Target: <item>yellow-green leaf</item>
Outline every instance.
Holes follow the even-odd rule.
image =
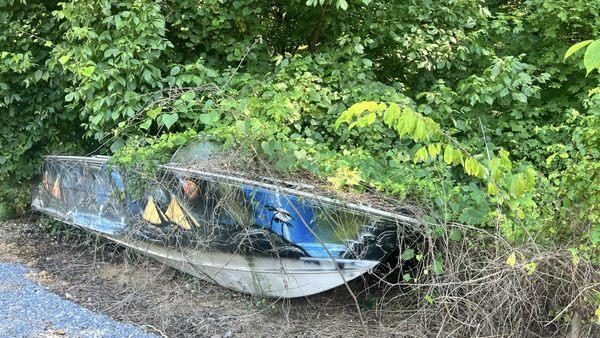
[[[546,159],[546,166],[550,166],[550,165],[554,159],[557,155],[556,153],[551,155]]]
[[[421,118],[417,119],[416,126],[415,130],[413,134],[413,139],[418,142],[419,141],[424,140],[428,138],[427,127],[424,121]]]
[[[362,112],[367,111],[372,111],[370,112],[376,111],[379,106],[378,102],[372,101],[365,101],[354,104],[349,109],[348,107],[348,112],[352,115],[356,116],[361,114]]]
[[[537,267],[537,263],[535,262],[531,262],[523,266],[523,267],[527,272],[528,275],[532,275],[535,271]]]
[[[448,145],[446,145],[444,152],[444,162],[449,165],[452,164],[453,160],[453,150],[452,146]]]
[[[430,157],[433,159],[435,159],[439,152],[439,150],[436,144],[429,144],[427,148],[428,148],[428,152]]]
[[[510,186],[510,192],[516,197],[518,197],[524,194],[526,190],[526,183],[524,178],[522,174],[517,174],[513,179]]]
[[[516,266],[517,262],[516,255],[514,252],[507,258],[506,263],[506,264],[512,267]]]
[[[150,127],[152,123],[152,119],[148,119],[146,120],[139,125],[139,126],[141,129],[148,130]]]
[[[493,196],[497,195],[498,193],[498,188],[495,183],[491,182],[488,182],[487,185],[487,189],[488,195]]]
[[[427,160],[428,156],[428,154],[427,147],[422,147],[415,153],[414,158],[414,163],[417,163],[422,162]]]
[[[600,69],[600,39],[594,41],[588,46],[584,55],[584,65],[588,74],[595,69]]]
[[[582,48],[588,45],[594,41],[592,40],[586,40],[575,44],[570,47],[565,54],[564,59],[565,60],[578,51]]]
[[[458,165],[463,163],[463,155],[461,150],[459,149],[454,149],[453,154],[453,161],[454,165]]]
[[[470,157],[469,157],[465,160],[464,167],[465,171],[468,175],[472,176],[476,176],[477,172],[477,162],[474,158]]]
[[[405,108],[400,116],[397,121],[396,130],[401,137],[407,134],[411,134],[414,129],[415,125],[416,119],[413,112],[409,109]]]
[[[401,113],[401,111],[398,105],[394,103],[392,103],[385,111],[383,117],[384,122],[388,127],[392,127]]]
[[[66,55],[62,55],[59,59],[58,61],[63,65],[65,64],[69,61],[70,57],[71,56]]]
[[[529,167],[525,170],[525,187],[527,191],[532,191],[535,186],[535,181],[537,173],[536,172],[533,168]]]
[[[160,114],[162,110],[162,107],[157,107],[152,109],[151,109],[147,111],[147,115],[152,119],[156,119]]]
[[[86,77],[91,77],[91,76],[94,72],[96,68],[95,66],[86,66],[81,69],[81,74]]]
[[[362,125],[365,126],[372,125],[376,120],[376,114],[373,112],[371,112],[365,116],[364,119],[365,123]]]

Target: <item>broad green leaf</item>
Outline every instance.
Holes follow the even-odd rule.
[[[202,114],[200,114],[199,117],[200,120],[203,124],[212,126],[213,125],[220,119],[220,115],[218,111],[211,111],[213,112]]]
[[[124,143],[123,139],[119,138],[111,144],[110,149],[113,153],[117,151],[121,148],[125,146],[125,141]]]
[[[261,144],[261,148],[264,152],[266,154],[271,157],[275,156],[274,155],[274,152],[273,145],[271,141],[262,141]]]
[[[517,174],[513,179],[511,184],[510,187],[510,193],[514,195],[516,197],[518,197],[524,194],[526,190],[526,183],[524,178],[522,174]]]
[[[364,116],[365,126],[368,126],[373,124],[376,120],[376,114],[373,112],[370,113]]]
[[[92,117],[94,118],[91,119],[91,123],[95,125],[98,125],[103,118],[103,116],[102,114],[98,114]]]
[[[586,41],[582,41],[573,45],[567,50],[565,54],[564,59],[565,60],[578,51],[582,48],[590,44],[594,40],[584,40]]]
[[[398,118],[396,126],[396,130],[401,137],[408,134],[412,134],[415,126],[416,118],[413,112],[408,109],[403,109],[403,111],[399,118]]]
[[[177,75],[181,71],[181,67],[177,65],[173,67],[172,67],[170,71],[170,75],[173,76]]]
[[[162,124],[168,129],[170,129],[177,121],[179,117],[177,113],[173,113],[171,114],[163,114],[161,117]]]
[[[487,185],[487,191],[488,195],[493,196],[497,195],[498,193],[498,188],[496,184],[492,182],[488,182]]]
[[[532,191],[535,186],[535,181],[537,174],[535,170],[530,167],[525,170],[525,187],[527,191]]]
[[[191,102],[196,96],[195,92],[191,91],[189,91],[180,96],[182,100],[187,102]]]
[[[187,141],[187,140],[184,136],[180,135],[175,135],[173,139],[173,144],[177,146],[180,146],[186,143]]]
[[[512,98],[520,102],[527,103],[527,96],[525,94],[521,93],[513,93],[512,96]]]
[[[441,153],[441,147],[440,143],[432,143],[427,146],[428,151],[430,159],[434,159],[438,156],[437,155]]]
[[[411,248],[404,250],[401,255],[401,259],[405,260],[409,260],[415,257],[415,253],[414,249],[409,249]]]
[[[479,224],[485,219],[486,215],[485,213],[475,208],[471,207],[467,207],[465,208],[464,208],[459,216],[458,220],[461,222],[466,223],[472,225]]]
[[[152,119],[147,119],[139,125],[140,128],[146,130],[148,130],[150,127],[152,123]]]
[[[162,107],[158,106],[160,107],[156,107],[147,111],[147,116],[148,116],[152,119],[156,119],[160,114],[162,111]]]
[[[554,159],[557,155],[557,153],[550,155],[546,160],[546,166],[550,166],[550,165]]]
[[[464,168],[466,173],[471,176],[477,176],[478,170],[478,162],[472,157],[467,157],[464,164]]]
[[[306,3],[307,6],[316,6],[318,4],[318,0],[307,0]]]
[[[451,229],[449,235],[449,239],[453,241],[460,241],[462,238],[462,234],[460,230],[458,229]]]
[[[365,101],[354,104],[346,110],[352,115],[350,116],[357,116],[361,114],[365,111],[373,111],[377,108],[378,104],[377,102],[371,101]]]
[[[39,69],[34,73],[34,77],[36,81],[38,81],[42,78],[43,72],[41,69]]]
[[[583,62],[585,67],[588,74],[595,69],[600,69],[600,38],[590,44],[587,48],[585,53]]]
[[[432,265],[432,269],[435,274],[439,274],[443,273],[443,269],[442,258],[439,256],[437,256]]]
[[[453,164],[455,165],[459,165],[463,163],[463,155],[461,150],[459,149],[454,149],[453,152]]]

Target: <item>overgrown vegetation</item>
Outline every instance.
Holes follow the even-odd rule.
[[[167,152],[203,131],[226,142],[257,151],[279,171],[307,171],[339,188],[357,190],[376,189],[398,199],[415,201],[431,209],[427,216],[439,223],[459,223],[499,235],[510,244],[499,251],[493,244],[477,241],[511,268],[530,258],[514,256],[520,245],[534,245],[568,255],[572,261],[560,260],[574,269],[580,264],[591,264],[597,280],[600,261],[600,41],[600,3],[586,0],[523,0],[387,1],[365,0],[221,1],[84,0],[68,2],[6,0],[0,6],[0,216],[26,208],[28,185],[44,155],[50,153],[118,153],[119,162],[156,164]],[[597,283],[584,302],[597,313],[582,311],[583,321],[600,321],[600,295]]]

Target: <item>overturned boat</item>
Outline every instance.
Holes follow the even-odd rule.
[[[33,190],[32,207],[64,222],[72,224],[148,255],[165,264],[195,276],[241,292],[260,296],[290,298],[311,295],[339,286],[366,273],[388,256],[398,252],[398,225],[415,222],[413,218],[317,194],[310,186],[285,182],[248,179],[241,176],[185,168],[172,163],[162,166],[152,179],[112,168],[105,157],[48,156],[43,166],[40,182]]]

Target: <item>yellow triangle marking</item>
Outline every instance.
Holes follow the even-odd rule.
[[[142,217],[147,221],[150,223],[154,224],[158,224],[162,223],[162,221],[160,217],[159,211],[154,202],[154,200],[152,196],[150,196],[147,203]]]
[[[191,225],[187,219],[182,208],[173,195],[172,194],[170,203],[165,213],[166,217],[176,224],[187,230],[191,230]]]
[[[196,227],[200,227],[199,223],[196,220],[190,212],[183,206],[181,206],[181,207],[183,211],[188,217],[188,218]]]

